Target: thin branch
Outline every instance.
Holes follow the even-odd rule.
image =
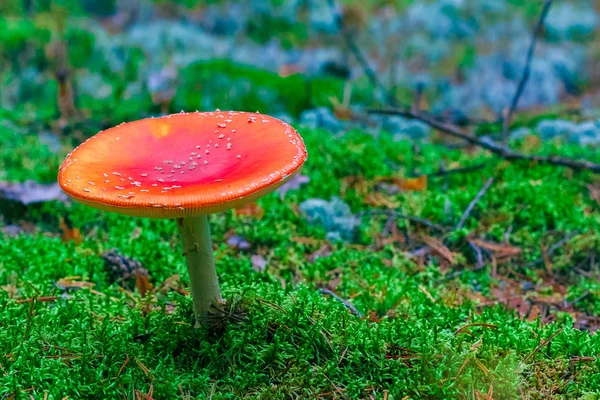
[[[528,355],[527,355],[523,361],[523,363],[526,363],[529,359],[543,348],[559,334],[563,331],[563,328],[560,328],[560,329],[550,336],[547,340],[543,341],[542,342],[537,348]]]
[[[545,254],[545,257],[544,256],[536,260],[526,264],[526,267],[534,266],[543,262],[545,258],[550,257],[553,253],[565,244],[574,237],[581,233],[577,230],[567,234],[565,237],[557,242],[548,249]]]
[[[351,313],[359,317],[361,319],[363,315],[351,304],[346,300],[337,295],[336,293],[329,289],[325,288],[321,288],[320,291],[323,294],[328,295],[332,297],[343,304]]]
[[[474,207],[480,200],[489,188],[493,182],[493,177],[490,177],[486,182],[482,188],[477,194],[473,200],[472,200],[463,214],[459,222],[456,227],[457,230],[461,229],[465,223],[468,218]]]
[[[448,175],[453,174],[468,173],[476,171],[484,168],[488,165],[486,163],[477,164],[472,166],[456,168],[452,169],[446,169],[442,167],[437,171],[432,173],[424,174],[429,178],[442,176],[446,177]],[[422,174],[418,174],[413,176],[414,178]]]
[[[362,211],[356,214],[357,217],[376,215],[383,215],[411,221],[437,230],[444,231],[445,227],[442,226],[424,218],[417,217],[413,216],[405,215],[393,210],[384,210],[377,209],[371,210]]]
[[[553,0],[546,0],[544,3],[543,8],[535,28],[533,32],[526,60],[525,67],[523,71],[523,74],[519,83],[509,109],[503,121],[504,133],[504,145],[506,146],[507,143],[508,127],[526,85],[530,76],[530,68],[537,41],[538,38],[544,25],[544,22],[548,14]]]
[[[395,115],[405,117],[405,118],[418,120],[443,133],[466,141],[471,144],[485,149],[507,160],[523,160],[536,162],[550,165],[568,167],[577,170],[589,170],[593,172],[600,173],[600,165],[586,160],[576,160],[555,156],[548,156],[528,155],[516,152],[502,145],[491,140],[487,140],[473,136],[452,125],[447,124],[423,115],[409,111],[382,109],[369,110],[370,113],[386,115]]]
[[[328,0],[331,11],[334,15],[335,20],[344,40],[346,46],[352,53],[360,65],[363,71],[370,81],[372,85],[380,90],[385,94],[387,103],[393,107],[397,107],[398,103],[395,97],[388,91],[383,83],[378,79],[377,75],[370,66],[366,58],[356,43],[350,30],[346,27],[343,19],[336,6],[335,0]]]

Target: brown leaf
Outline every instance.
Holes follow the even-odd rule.
[[[326,242],[322,240],[309,237],[293,237],[289,239],[293,242],[298,243],[309,246],[319,246]]]
[[[136,287],[138,291],[142,297],[145,297],[152,287],[152,284],[150,283],[149,276],[145,274],[138,274],[135,276],[136,282]]]
[[[7,284],[9,285],[0,286],[0,290],[1,289],[7,292],[9,298],[12,299],[16,298],[18,294],[18,292],[16,286],[11,284]]]
[[[74,280],[81,278],[78,276],[74,276],[68,277],[63,278],[56,282],[56,284],[59,288],[64,290],[73,289],[80,289],[88,287],[93,287],[96,285],[90,282],[84,281],[80,281]]]
[[[39,302],[50,302],[58,300],[59,296],[40,296],[42,297],[24,299],[22,300],[18,300],[16,304],[29,303],[36,301]]]
[[[292,75],[304,72],[304,68],[301,64],[297,64],[290,63],[286,64],[285,64],[280,67],[278,72],[279,76],[284,77],[284,78]]]
[[[251,202],[244,205],[240,207],[234,209],[235,215],[239,216],[243,215],[252,217],[257,219],[261,219],[264,214],[264,209],[259,205],[255,202]]]
[[[327,257],[332,253],[333,249],[333,248],[329,242],[326,242],[318,249],[314,252],[308,255],[307,258],[311,263],[313,263],[319,258],[323,257]]]
[[[408,191],[423,191],[427,189],[427,175],[421,175],[420,177],[414,178],[402,179],[398,182],[398,186],[402,189]]]
[[[190,294],[188,291],[183,289],[185,287],[182,283],[179,274],[175,274],[164,280],[157,290],[165,295],[169,290],[173,290],[185,296]]]
[[[342,274],[341,269],[337,268],[335,269],[327,272],[326,275],[329,279],[327,283],[327,288],[332,289],[330,290],[335,290],[342,280]]]
[[[347,107],[342,105],[337,105],[339,106],[334,106],[334,114],[337,119],[342,120],[352,120],[354,116],[354,115],[351,109]]]
[[[377,177],[376,180],[378,182],[387,182],[392,184],[404,191],[423,191],[427,189],[427,175],[422,175],[415,178],[388,177]]]
[[[503,258],[512,257],[517,255],[521,253],[521,249],[516,247],[504,244],[499,244],[487,242],[479,239],[470,239],[469,242],[478,247],[491,251],[498,258]]]
[[[365,204],[375,207],[379,207],[396,208],[400,206],[400,201],[387,197],[381,193],[377,192],[374,192],[367,195],[364,200]]]
[[[83,236],[78,228],[73,228],[70,223],[66,222],[64,218],[61,217],[59,221],[59,227],[63,232],[62,239],[64,242],[73,241],[77,244],[83,243]]]
[[[142,233],[142,229],[138,227],[136,227],[132,233],[130,237],[130,240],[134,240],[140,237],[141,233]]]
[[[341,188],[341,197],[344,198],[346,197],[346,192],[350,189],[354,189],[359,196],[363,197],[367,195],[370,191],[370,186],[368,181],[362,176],[349,176],[342,179]]]
[[[455,260],[452,253],[442,242],[435,238],[427,235],[422,235],[421,240],[428,246],[432,249],[432,251],[443,257],[445,260],[451,264],[454,264]]]

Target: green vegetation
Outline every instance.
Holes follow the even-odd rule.
[[[188,277],[174,221],[125,217],[58,200],[25,205],[3,197],[6,183],[55,183],[60,164],[68,152],[95,133],[122,122],[182,110],[240,109],[298,118],[304,110],[333,105],[340,116],[351,117],[348,105],[379,106],[369,81],[363,77],[349,83],[335,76],[307,77],[293,68],[272,73],[224,60],[191,61],[173,75],[156,76],[172,66],[171,54],[155,63],[152,55],[87,21],[112,14],[116,1],[2,0],[0,12],[0,399],[194,399],[595,399],[600,399],[600,321],[600,176],[525,162],[509,163],[479,149],[445,146],[434,133],[430,144],[394,140],[392,133],[355,130],[343,133],[297,126],[308,147],[309,157],[301,172],[309,181],[300,188],[265,196],[254,206],[209,216],[217,271],[230,312],[207,327],[194,328]],[[244,33],[260,44],[279,36],[281,47],[315,46],[305,25],[266,15],[245,27]],[[348,241],[334,241],[319,221],[311,221],[300,206],[309,200],[336,198],[348,205],[358,226],[340,235]],[[552,154],[600,162],[599,149],[530,137],[510,145],[523,153]],[[474,66],[479,49],[466,41],[455,41],[450,56],[438,61],[431,71],[444,75]],[[582,119],[560,106],[514,116],[513,127],[535,127],[542,118]],[[404,11],[413,0],[370,0],[349,15],[358,24],[385,6]],[[540,3],[511,0],[508,5],[535,22]],[[497,135],[503,127],[496,121],[472,128],[479,135]],[[412,104],[415,91],[400,85],[392,91],[403,104]],[[456,228],[467,208],[490,177],[491,186],[474,205],[461,228]],[[197,1],[178,2],[187,15],[197,11]],[[153,0],[167,16],[174,0]],[[432,105],[436,94],[426,87],[423,106]],[[417,44],[404,55],[408,60],[420,52]],[[284,1],[271,0],[271,7],[284,7]],[[324,41],[340,39],[326,33]],[[161,81],[152,90],[151,79]]]
[[[18,224],[24,232],[0,236],[0,370],[0,395],[9,398],[39,397],[114,398],[152,391],[154,398],[207,398],[267,398],[314,397],[320,394],[330,398],[467,398],[493,390],[494,398],[548,398],[552,389],[556,399],[598,395],[598,337],[576,328],[580,313],[597,313],[599,289],[596,279],[575,274],[572,267],[600,245],[600,212],[585,187],[594,177],[557,168],[505,163],[479,151],[470,155],[427,144],[416,154],[408,142],[395,142],[385,134],[378,139],[360,132],[350,132],[338,140],[326,131],[302,130],[310,156],[303,173],[312,179],[301,191],[289,191],[283,200],[275,193],[258,202],[265,212],[261,219],[232,212],[211,216],[218,272],[233,315],[209,329],[193,329],[190,296],[182,295],[187,276],[173,221],[130,218],[101,212],[77,205],[54,202],[23,207],[4,217],[5,225]],[[450,174],[447,191],[443,178],[431,178],[427,190],[385,196],[403,214],[423,217],[445,226],[454,226],[487,177],[495,177],[494,184],[476,206],[464,229],[439,237],[452,252],[456,261],[451,266],[438,254],[423,263],[409,259],[401,238],[382,245],[385,217],[364,218],[354,243],[325,243],[325,232],[298,213],[298,204],[311,197],[341,196],[355,212],[371,209],[358,185],[344,184],[351,175],[371,185],[378,176],[407,175],[409,169],[424,173],[436,171],[443,158],[448,165],[465,166],[486,162],[485,169],[468,174]],[[1,126],[3,179],[49,181],[65,152],[53,154],[24,128]],[[154,287],[143,297],[131,286],[122,287],[102,260],[102,253],[112,248],[143,263]],[[472,237],[499,244],[510,226],[510,243],[523,253],[497,266],[497,277],[491,277],[492,265],[453,277],[454,272],[473,268],[473,256],[466,239]],[[542,323],[542,316],[525,318],[502,303],[499,291],[517,285],[512,294],[539,305],[552,296],[571,301],[587,293],[572,312],[550,309],[553,324]],[[528,267],[523,266],[541,257],[540,244],[546,248],[574,229],[581,232],[551,256],[552,279],[543,263]],[[399,219],[394,225],[410,237],[414,247],[434,232]],[[341,302],[320,293],[319,287],[327,287],[350,301],[364,317],[353,315]],[[232,229],[252,245],[244,252],[225,243]],[[80,231],[81,242],[72,240],[59,228],[62,217]],[[251,255],[261,255],[268,261],[264,273],[252,268]],[[534,289],[524,293],[514,281],[532,281]],[[70,288],[68,278],[77,282],[89,282],[94,287]],[[561,147],[562,154],[583,150]]]

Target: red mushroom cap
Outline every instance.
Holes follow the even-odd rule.
[[[273,117],[256,113],[218,111],[174,114],[158,118],[150,118],[123,124],[101,132],[87,140],[66,157],[59,171],[58,180],[62,189],[76,201],[100,209],[133,216],[157,218],[177,218],[217,212],[236,207],[255,200],[271,192],[287,181],[307,159],[306,148],[298,132],[288,124]]]

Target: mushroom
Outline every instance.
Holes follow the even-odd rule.
[[[223,303],[213,259],[213,252],[207,215],[238,207],[270,193],[289,180],[307,159],[306,148],[298,132],[288,124],[275,118],[257,113],[218,111],[212,112],[183,113],[125,123],[98,133],[83,143],[67,156],[59,170],[58,181],[63,191],[77,202],[107,211],[138,217],[176,219],[190,278],[193,307],[197,323],[218,312],[219,304]]]

